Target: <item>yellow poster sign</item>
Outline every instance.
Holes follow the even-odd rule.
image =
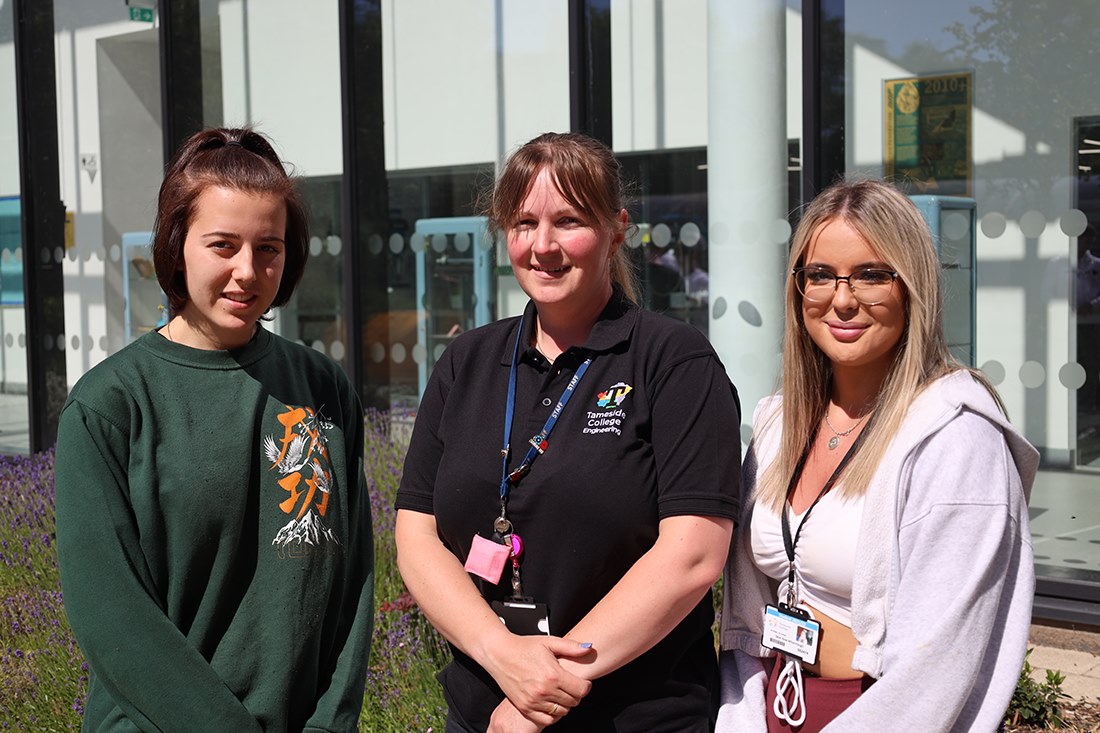
[[[886,176],[893,180],[912,182],[917,193],[966,196],[971,195],[972,166],[971,157],[972,89],[973,83],[972,72],[961,72],[952,74],[889,80],[884,81],[885,126],[884,135],[884,163]]]

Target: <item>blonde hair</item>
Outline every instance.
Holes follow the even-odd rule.
[[[515,219],[536,178],[544,168],[550,171],[556,187],[563,197],[592,223],[615,235],[626,237],[628,233],[619,217],[620,213],[627,205],[619,164],[612,151],[600,141],[580,133],[544,133],[523,145],[511,155],[502,170],[484,207],[492,231],[507,232],[515,223]],[[611,281],[619,285],[630,300],[638,302],[635,272],[625,246],[620,245],[612,256],[610,269]]]
[[[807,207],[795,233],[789,258],[789,270],[800,267],[817,234],[828,223],[840,219],[861,235],[883,261],[899,274],[895,286],[904,288],[905,325],[893,363],[877,395],[861,447],[844,470],[836,486],[843,496],[862,496],[914,398],[933,380],[957,370],[970,371],[1004,409],[994,389],[980,373],[962,366],[949,354],[941,322],[942,304],[940,265],[928,226],[914,204],[904,195],[884,181],[864,179],[837,183],[825,190]],[[781,380],[784,405],[780,453],[762,475],[758,491],[759,501],[777,511],[783,508],[789,481],[804,450],[823,419],[830,399],[831,362],[812,340],[803,322],[802,299],[793,277],[788,277]]]

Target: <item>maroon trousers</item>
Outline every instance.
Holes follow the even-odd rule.
[[[763,659],[765,667],[769,672],[766,694],[766,710],[768,733],[817,733],[847,708],[874,682],[873,678],[867,677],[852,679],[824,679],[804,674],[803,681],[805,696],[806,716],[802,725],[793,727],[778,718],[773,711],[776,681],[783,667],[783,660],[777,656]]]

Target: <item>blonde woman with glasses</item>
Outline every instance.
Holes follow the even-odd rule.
[[[908,198],[881,181],[840,182],[819,195],[803,214],[790,254],[781,392],[761,401],[753,415],[754,435],[743,467],[742,508],[727,569],[721,632],[722,703],[718,731],[991,731],[997,728],[1013,692],[1025,651],[1034,585],[1027,505],[1038,454],[1009,423],[996,392],[981,374],[958,364],[948,353],[941,324],[940,267],[927,225]]]

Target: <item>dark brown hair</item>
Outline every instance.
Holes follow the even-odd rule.
[[[159,194],[152,248],[153,259],[159,284],[168,297],[170,315],[178,314],[190,300],[182,267],[184,242],[196,214],[196,200],[208,186],[219,186],[252,194],[269,194],[282,197],[286,204],[285,262],[281,283],[271,307],[282,306],[290,299],[304,271],[309,240],[307,212],[295,185],[267,138],[251,128],[210,128],[194,134],[183,143],[168,166]]]
[[[619,164],[612,151],[601,142],[584,134],[572,133],[545,133],[526,143],[510,156],[499,176],[485,209],[492,230],[506,232],[512,228],[523,203],[540,171],[545,168],[552,173],[555,184],[562,196],[588,220],[613,233],[626,235],[619,214],[627,205]],[[637,301],[637,296],[633,268],[624,246],[620,246],[613,257],[611,264],[611,280],[622,287],[628,298]]]

